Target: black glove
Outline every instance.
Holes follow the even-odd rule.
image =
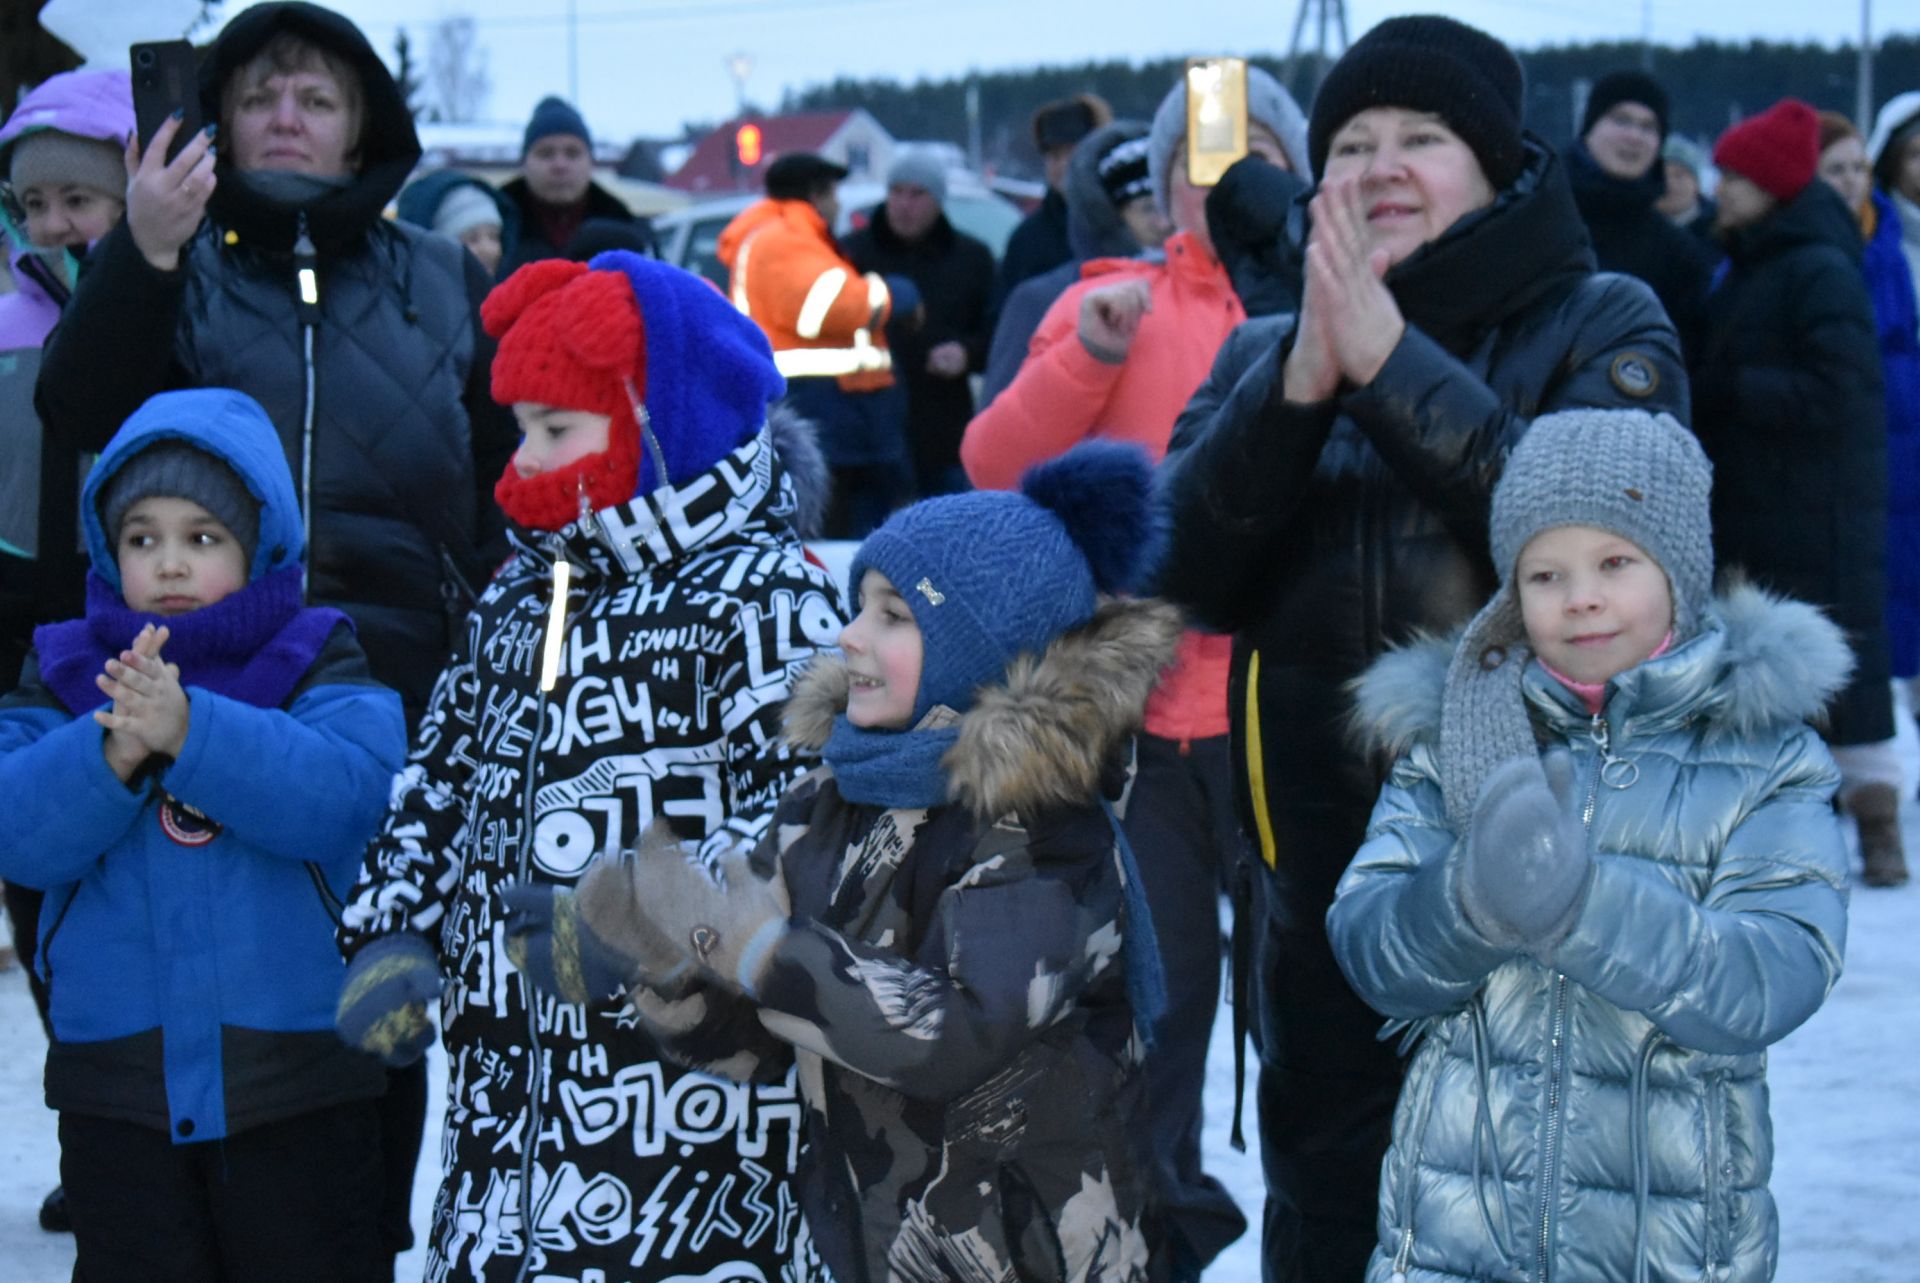
[[[1545,755],[1520,754],[1498,765],[1484,782],[1469,825],[1458,888],[1463,910],[1473,926],[1494,944],[1523,950],[1538,958],[1547,957],[1571,927],[1587,892],[1592,867],[1571,754],[1562,749]]]
[[[1248,317],[1297,311],[1304,281],[1305,210],[1299,199],[1310,189],[1306,181],[1261,157],[1250,154],[1235,162],[1206,196],[1205,207],[1209,236]]]
[[[336,1030],[345,1042],[380,1058],[395,1069],[415,1062],[435,1037],[427,1007],[439,994],[442,983],[435,950],[421,935],[405,931],[377,938],[360,950],[348,966],[336,1011]]]

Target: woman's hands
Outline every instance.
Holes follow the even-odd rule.
[[[1324,182],[1310,206],[1314,226],[1307,245],[1305,284],[1294,344],[1282,372],[1286,400],[1303,404],[1329,400],[1343,382],[1364,387],[1376,376],[1404,334],[1405,322],[1383,279],[1390,262],[1387,250],[1373,246],[1357,177]]]
[[[147,261],[158,270],[171,271],[178,267],[181,250],[194,235],[204,216],[207,203],[216,185],[215,157],[209,132],[203,131],[191,140],[170,163],[166,159],[168,149],[182,122],[177,116],[161,123],[143,156],[137,137],[129,137],[124,158],[129,180],[125,215],[133,239]]]
[[[102,746],[107,763],[124,784],[149,756],[157,753],[177,758],[185,743],[191,706],[179,681],[179,667],[159,659],[159,651],[170,635],[167,627],[147,625],[118,659],[108,660],[104,672],[96,677],[96,685],[114,701],[109,709],[94,710],[93,719],[108,730]]]

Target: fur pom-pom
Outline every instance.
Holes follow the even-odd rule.
[[[534,301],[563,287],[589,270],[587,265],[561,259],[545,259],[525,265],[492,289],[481,304],[480,315],[485,332],[492,338],[499,339]]]
[[[1028,469],[1021,479],[1021,493],[1058,517],[1087,561],[1097,590],[1104,593],[1124,592],[1133,587],[1149,561],[1152,530],[1152,465],[1145,451],[1134,445],[1092,440]]]

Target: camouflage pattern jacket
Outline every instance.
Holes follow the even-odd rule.
[[[635,1003],[670,1055],[732,1077],[767,1080],[796,1060],[807,1111],[807,1149],[796,1185],[817,1249],[838,1283],[999,1283],[1003,1280],[1130,1283],[1145,1278],[1140,1053],[1125,982],[1123,884],[1111,827],[1096,799],[1123,779],[1129,738],[1181,632],[1178,612],[1159,602],[1108,602],[1086,627],[1057,639],[1041,658],[1016,661],[1002,684],[982,691],[945,760],[953,802],[930,809],[885,809],[844,799],[829,765],[811,774],[784,797],[754,862],[785,877],[794,912],[756,994],[673,999],[637,990]],[[823,658],[798,683],[786,717],[789,742],[817,751],[846,702],[845,667]],[[592,879],[581,894],[633,895],[630,878]],[[582,912],[598,920],[624,906],[595,903]]]
[[[789,1180],[799,1149],[801,1108],[793,1082],[724,1083],[666,1062],[622,1002],[576,1007],[530,993],[506,959],[498,890],[515,881],[572,884],[596,856],[627,848],[658,817],[685,840],[733,844],[758,840],[782,792],[813,763],[780,741],[776,719],[797,674],[841,629],[838,593],[825,572],[808,563],[788,524],[795,496],[766,431],[701,474],[519,546],[470,616],[462,646],[440,678],[344,916],[340,943],[349,956],[383,933],[417,931],[438,948],[445,982],[440,1012],[449,1083],[442,1183],[432,1215],[426,1279],[598,1283],[708,1276],[750,1283],[807,1283],[810,1259]],[[550,692],[540,682],[557,557],[572,567],[557,677]]]

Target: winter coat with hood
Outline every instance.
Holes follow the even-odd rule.
[[[1113,145],[1147,135],[1147,126],[1140,121],[1117,120],[1099,128],[1077,145],[1070,160],[1064,184],[1071,258],[1055,267],[1019,282],[1007,292],[995,315],[990,314],[992,331],[978,405],[985,408],[1013,381],[1026,358],[1031,339],[1056,298],[1080,278],[1082,265],[1092,259],[1137,257],[1143,251],[1099,180],[1098,161]]]
[[[920,240],[909,244],[892,229],[884,202],[872,210],[868,224],[842,239],[841,250],[859,272],[911,280],[918,289],[925,318],[908,332],[899,326],[888,336],[898,380],[906,388],[908,437],[918,475],[925,479],[957,467],[959,443],[975,408],[968,374],[983,369],[990,335],[988,309],[994,263],[992,253],[984,243],[955,229],[943,211]],[[966,348],[967,368],[959,377],[936,376],[926,369],[927,355],[933,347],[954,341]]]
[[[1066,193],[1049,187],[1039,204],[1015,228],[1009,238],[1001,259],[996,286],[995,310],[1023,282],[1068,262],[1074,255],[1069,202]]]
[[[1013,488],[1029,466],[1058,455],[1085,438],[1104,438],[1140,445],[1157,462],[1165,453],[1175,420],[1205,378],[1226,338],[1246,316],[1223,268],[1191,232],[1169,237],[1163,260],[1105,259],[1083,264],[1081,281],[1061,294],[1046,313],[1016,380],[969,424],[960,453],[971,481],[982,488]],[[1193,632],[1182,643],[1178,663],[1149,702],[1145,727],[1151,734],[1178,741],[1226,734],[1227,638]],[[1093,356],[1079,339],[1077,329],[1080,300],[1091,289],[1126,280],[1145,280],[1153,298],[1124,361],[1116,364]]]
[[[132,456],[158,441],[178,438],[225,461],[260,501],[259,538],[248,582],[286,575],[285,598],[296,609],[301,533],[296,496],[260,408],[232,391],[211,388],[157,400],[133,418],[90,473],[82,501],[93,572],[87,620],[43,627],[20,689],[0,702],[0,779],[14,820],[0,843],[0,878],[46,890],[38,965],[50,991],[53,1031],[44,1080],[50,1108],[150,1125],[181,1143],[208,1141],[326,1105],[383,1095],[387,1082],[378,1062],[342,1045],[332,1028],[344,968],[333,942],[334,917],[385,806],[389,782],[404,758],[405,732],[398,698],[374,682],[350,627],[335,614],[299,610],[247,663],[280,673],[273,706],[196,684],[194,662],[175,647],[190,708],[187,736],[177,760],[154,757],[125,785],[107,765],[92,711],[108,702],[88,681],[97,664],[65,662],[131,639],[141,621],[168,622],[125,609],[112,539],[100,523],[102,488]],[[184,647],[191,627],[234,626],[217,602],[172,622]]]
[[[1583,906],[1549,966],[1493,946],[1470,925],[1451,888],[1461,839],[1448,824],[1438,765],[1442,695],[1453,645],[1430,640],[1384,658],[1358,683],[1356,724],[1374,750],[1399,756],[1327,920],[1336,955],[1359,994],[1418,1041],[1395,1115],[1393,1148],[1382,1172],[1378,1245],[1366,1279],[1437,1283],[1490,1279],[1766,1283],[1778,1259],[1764,1052],[1819,1007],[1840,973],[1846,930],[1846,848],[1831,806],[1838,771],[1807,720],[1845,680],[1850,658],[1838,631],[1813,608],[1740,586],[1717,603],[1697,635],[1611,680],[1599,715],[1534,661],[1523,675],[1524,696],[1542,745],[1570,750],[1584,795],[1593,871]],[[1601,773],[1603,753],[1633,766]]]
[[[519,233],[520,209],[501,190],[473,175],[451,169],[441,169],[428,174],[410,183],[401,191],[394,206],[397,218],[423,230],[431,231],[441,205],[457,188],[470,187],[484,195],[499,212],[502,247],[513,246]],[[498,278],[503,280],[509,272],[503,256]]]
[[[799,1196],[826,1265],[840,1283],[879,1283],[902,1278],[990,1278],[1124,1283],[1146,1277],[1146,1242],[1139,1228],[1145,1181],[1130,1137],[1145,1102],[1122,951],[1129,938],[1113,830],[1095,799],[1119,784],[1128,736],[1180,630],[1179,613],[1159,602],[1113,602],[981,691],[943,762],[954,801],[928,809],[891,809],[847,800],[827,764],[787,792],[753,861],[784,879],[794,910],[756,993],[672,998],[640,990],[637,1007],[672,1056],[740,1080],[776,1077],[795,1059],[809,1120]],[[822,659],[797,685],[786,716],[788,738],[808,752],[819,750],[847,700],[848,672],[839,659]],[[582,894],[607,904],[582,908],[589,917],[630,916],[631,879],[597,877]],[[1010,771],[1007,744],[1044,746]],[[922,726],[949,724],[953,711],[937,706]]]
[[[1566,164],[1576,203],[1589,232],[1598,270],[1628,274],[1649,284],[1677,330],[1689,360],[1697,353],[1702,333],[1708,289],[1719,256],[1694,235],[1672,223],[1654,207],[1665,192],[1664,166],[1657,158],[1640,179],[1628,181],[1604,172],[1581,141],[1566,149]]]
[[[1713,529],[1717,565],[1741,568],[1766,586],[1828,608],[1859,660],[1853,679],[1831,710],[1830,744],[1876,743],[1893,737],[1886,624],[1887,423],[1876,323],[1859,268],[1863,249],[1857,221],[1836,192],[1816,179],[1798,197],[1728,238],[1729,271],[1711,296],[1704,346],[1693,378],[1693,425],[1714,466]]]
[[[202,66],[200,88],[204,118],[218,121],[223,87],[231,75],[278,34],[291,33],[336,55],[357,71],[365,106],[359,169],[344,186],[311,198],[276,195],[271,183],[222,165],[205,223],[172,272],[149,265],[124,223],[98,245],[44,358],[37,400],[51,439],[95,450],[145,397],[169,387],[230,386],[250,393],[267,409],[279,434],[310,524],[309,596],[350,614],[377,676],[400,692],[411,713],[423,704],[471,597],[503,547],[491,489],[519,440],[511,415],[488,395],[492,344],[480,330],[477,311],[491,281],[458,244],[381,216],[421,153],[412,122],[390,73],[360,31],[338,14],[297,0],[248,7],[223,29]],[[298,240],[303,225],[314,247],[319,303],[312,309],[300,304]]]
[[[525,1273],[573,1278],[597,1269],[612,1277],[810,1277],[806,1241],[787,1205],[786,1182],[799,1150],[799,1104],[791,1078],[750,1088],[726,1086],[670,1066],[622,1004],[534,1003],[506,957],[498,892],[511,882],[574,883],[596,856],[628,849],[657,817],[684,840],[733,845],[759,839],[783,790],[811,763],[780,741],[776,715],[799,671],[843,626],[837,591],[827,573],[808,562],[789,525],[796,501],[768,427],[706,469],[538,538],[512,530],[515,555],[482,595],[440,680],[342,923],[341,946],[350,957],[380,935],[416,931],[436,948],[446,980],[439,1013],[450,1087],[443,1181],[432,1215],[426,1278],[506,1282]],[[693,380],[725,377],[705,364],[697,334],[649,325],[647,403],[657,423],[674,421],[660,401],[671,371]],[[540,683],[557,558],[571,564],[561,658],[551,690]]]
[[[1292,341],[1292,316],[1263,317],[1236,330],[1175,428],[1161,487],[1173,525],[1159,582],[1204,624],[1235,634],[1229,707],[1242,776],[1236,786],[1246,827],[1269,868],[1284,850],[1300,894],[1329,896],[1379,784],[1374,770],[1356,756],[1336,751],[1346,700],[1342,685],[1392,644],[1422,630],[1441,632],[1470,617],[1496,586],[1486,542],[1489,497],[1507,453],[1533,416],[1561,408],[1623,406],[1686,415],[1686,381],[1674,332],[1648,287],[1632,278],[1594,272],[1585,232],[1556,159],[1530,142],[1528,168],[1496,200],[1389,270],[1387,279],[1408,326],[1374,381],[1318,406],[1285,402],[1281,366]]]
[[[4,444],[0,449],[0,616],[7,621],[0,652],[26,645],[26,634],[34,624],[73,616],[82,609],[86,566],[75,499],[83,474],[79,449],[45,442],[33,402],[41,348],[69,296],[70,266],[49,261],[58,255],[32,248],[23,229],[0,217],[0,243],[7,252],[14,291],[0,295],[0,424],[4,424]],[[48,78],[24,96],[0,129],[0,174],[7,171],[14,142],[43,128],[119,145],[134,127],[129,75],[119,70],[63,73]],[[0,688],[4,688],[19,650],[0,655]]]
[[[1888,498],[1887,521],[1887,621],[1892,675],[1905,678],[1920,674],[1920,304],[1909,262],[1902,250],[1902,227],[1892,199],[1876,190],[1869,195],[1875,214],[1873,235],[1866,244],[1862,268],[1877,324],[1887,417]]]

